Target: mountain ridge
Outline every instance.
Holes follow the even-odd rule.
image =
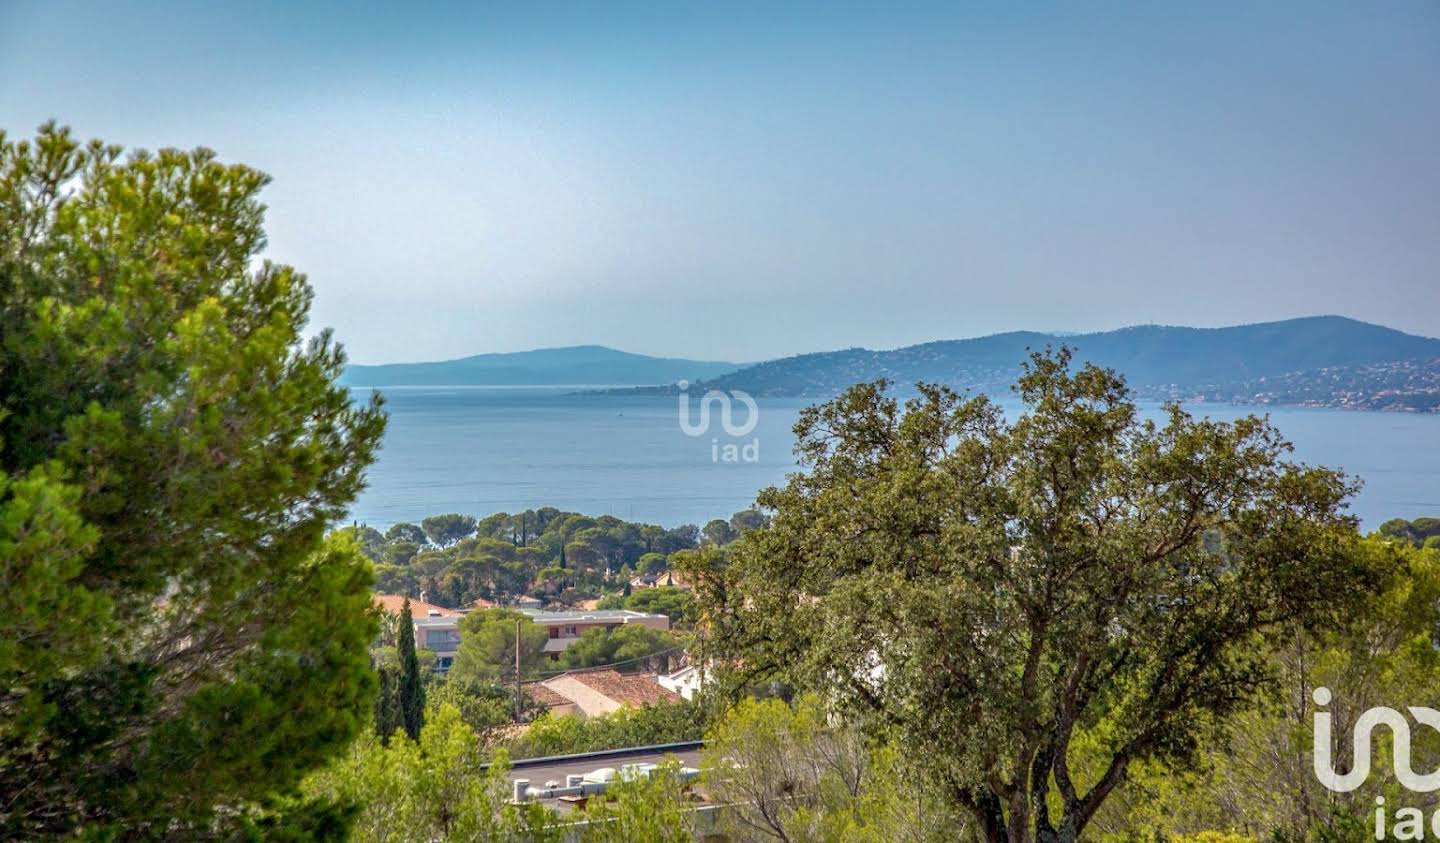
[[[506,353],[487,353],[446,361],[348,366],[341,382],[351,386],[564,385],[608,391],[674,393],[681,379],[704,389],[742,390],[758,397],[826,398],[857,382],[888,379],[901,394],[920,381],[946,384],[963,391],[1007,393],[1031,350],[1065,345],[1074,351],[1077,362],[1092,362],[1120,371],[1140,398],[1440,411],[1440,341],[1341,316],[1325,315],[1211,328],[1148,324],[1090,333],[1011,331],[963,339],[936,340],[888,350],[873,350],[860,347],[812,352],[750,364],[639,355],[595,344]]]
[[[934,382],[976,392],[1008,391],[1029,352],[1047,345],[1070,347],[1078,362],[1091,362],[1120,371],[1138,395],[1146,398],[1361,407],[1369,409],[1440,410],[1440,339],[1418,336],[1341,316],[1327,315],[1213,328],[1139,324],[1110,331],[1061,335],[1032,331],[1013,331],[966,339],[933,341],[885,351],[854,348],[792,356],[755,364],[698,384],[707,389],[740,390],[762,397],[829,397],[853,383],[886,378],[903,393],[918,381]]]
[[[596,386],[609,385],[650,385],[716,377],[745,365],[721,361],[705,361],[635,354],[599,345],[579,345],[511,352],[485,353],[450,360],[366,365],[358,364],[347,365],[340,382],[344,385],[358,387],[411,386],[521,386],[550,385]]]

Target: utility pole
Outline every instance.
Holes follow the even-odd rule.
[[[522,709],[521,662],[520,648],[521,634],[521,622],[518,618],[515,622],[515,647],[514,654],[515,676],[515,722],[520,722]]]

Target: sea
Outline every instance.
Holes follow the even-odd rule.
[[[384,530],[392,524],[452,512],[481,516],[546,506],[672,527],[726,517],[749,506],[763,487],[782,483],[795,468],[793,427],[807,399],[757,399],[753,422],[748,407],[734,402],[729,418],[713,401],[708,426],[702,425],[698,396],[683,395],[690,412],[682,416],[680,396],[592,392],[596,387],[397,387],[382,388],[390,421],[378,461],[368,472],[368,486],[351,509],[351,520]],[[1250,413],[1267,414],[1295,447],[1294,459],[1342,469],[1365,484],[1350,506],[1368,532],[1387,519],[1440,515],[1440,415],[1202,404],[1188,407],[1194,413],[1226,421]],[[1160,405],[1141,405],[1145,414],[1159,419]],[[354,390],[358,399],[369,395],[367,388]],[[1010,414],[1020,407],[1001,403]]]

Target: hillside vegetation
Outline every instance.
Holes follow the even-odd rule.
[[[1212,329],[1147,325],[1099,333],[1063,336],[1036,332],[1012,332],[971,339],[934,342],[887,351],[856,349],[802,355],[756,364],[705,382],[703,386],[723,390],[740,389],[759,396],[830,397],[854,383],[884,378],[904,389],[920,381],[998,395],[1007,393],[1030,349],[1064,345],[1074,350],[1077,360],[1115,369],[1142,399],[1181,398],[1244,403],[1344,406],[1367,409],[1435,410],[1440,407],[1440,341],[1334,315]]]
[[[497,513],[480,519],[455,513],[429,517],[417,524],[397,523],[384,532],[363,526],[356,530],[363,552],[375,562],[375,586],[378,591],[416,596],[424,591],[428,602],[457,609],[479,598],[505,604],[527,594],[562,607],[595,597],[625,598],[626,607],[669,614],[672,606],[647,603],[658,598],[642,594],[628,595],[628,584],[635,575],[661,573],[671,569],[679,554],[705,546],[724,546],[763,522],[759,513],[750,509],[700,526],[684,525],[668,529],[657,525],[629,522],[610,516],[589,516],[548,507],[517,513]],[[653,589],[650,594],[665,594],[666,589]]]

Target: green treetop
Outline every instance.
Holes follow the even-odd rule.
[[[473,517],[452,513],[424,518],[421,525],[427,539],[437,546],[448,547],[475,533],[476,521]]]
[[[221,164],[208,150],[132,154],[97,142],[81,146],[66,131],[47,124],[31,142],[0,137],[0,581],[0,794],[0,836],[32,838],[73,833],[188,836],[219,831],[341,749],[369,717],[375,680],[365,654],[377,631],[369,609],[369,566],[350,537],[323,538],[360,491],[385,425],[378,399],[356,403],[337,382],[345,357],[326,331],[304,340],[312,291],[291,267],[257,260],[265,243],[260,192],[268,177],[244,166]]]
[[[547,629],[536,624],[526,614],[513,610],[496,608],[470,612],[460,621],[461,641],[449,674],[452,680],[487,682],[514,681],[517,623],[519,630],[521,676],[532,676],[539,668],[544,657],[543,648],[549,637]]]
[[[669,632],[637,624],[624,624],[612,631],[596,628],[589,630],[565,650],[562,659],[564,666],[568,668],[593,667],[638,660],[660,653],[676,650],[679,646],[679,639]]]
[[[881,383],[856,386],[831,403],[804,411],[796,429],[804,471],[758,499],[771,520],[731,548],[728,568],[697,565],[703,658],[736,665],[742,680],[789,679],[903,748],[932,787],[971,815],[987,841],[1075,841],[1134,762],[1151,758],[1184,758],[1195,750],[1205,725],[1234,714],[1271,680],[1274,670],[1259,646],[1265,637],[1296,626],[1332,623],[1377,582],[1377,572],[1354,551],[1355,525],[1341,510],[1353,487],[1340,473],[1287,462],[1288,443],[1265,420],[1199,421],[1173,406],[1161,425],[1141,421],[1122,379],[1092,366],[1073,373],[1065,352],[1034,355],[1016,389],[1027,410],[1009,421],[985,398],[963,400],[944,388],[926,386],[902,411]],[[1080,725],[1108,722],[1094,776],[1074,773],[1071,740]]]

